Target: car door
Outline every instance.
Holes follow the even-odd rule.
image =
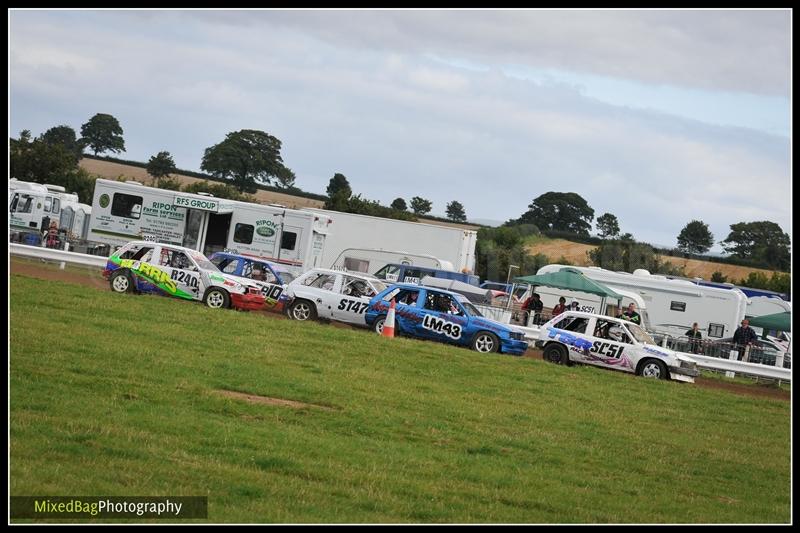
[[[631,363],[633,352],[636,347],[629,332],[621,325],[613,321],[597,318],[594,322],[594,334],[592,340],[592,346],[584,358],[584,362],[608,368],[613,368],[631,372],[634,370]]]
[[[465,326],[467,326],[466,314],[457,301],[451,295],[426,288],[421,310],[422,319],[416,326],[417,334],[421,337],[451,343],[461,343],[465,335]]]
[[[168,293],[181,298],[198,300],[202,298],[200,274],[199,268],[191,258],[183,251],[165,247],[162,247],[158,259],[157,267],[167,274],[173,284],[164,283],[163,289]]]
[[[341,281],[337,286],[335,304],[332,308],[332,318],[339,321],[361,325],[365,325],[365,313],[368,307],[371,297],[375,295],[374,291],[370,285],[364,280],[360,278],[344,274],[340,275]]]

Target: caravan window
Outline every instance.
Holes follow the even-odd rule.
[[[253,239],[254,231],[254,226],[240,223],[236,223],[235,229],[233,238],[234,242],[245,244],[251,244]]]
[[[682,312],[685,312],[686,308],[686,303],[684,302],[675,301],[671,301],[670,310]]]
[[[724,334],[724,330],[725,326],[721,324],[710,323],[708,327],[708,337],[721,338]]]
[[[59,213],[60,205],[60,200],[56,198],[53,199],[52,208],[52,212],[53,214],[57,214]]]
[[[139,219],[141,214],[141,207],[143,203],[143,198],[139,196],[130,195],[122,193],[114,193],[111,210],[111,215],[128,218]]]
[[[369,269],[369,261],[360,259],[352,258],[344,258],[344,268],[349,271],[352,271],[368,273]]]
[[[292,232],[284,231],[281,238],[281,249],[288,250],[294,250],[296,245],[297,237],[297,233]]]
[[[51,211],[51,204],[52,198],[48,196],[48,197],[45,198],[44,207],[44,211],[48,213]]]

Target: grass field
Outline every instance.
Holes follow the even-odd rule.
[[[527,358],[482,354],[429,342],[381,338],[371,333],[231,311],[214,311],[197,304],[155,297],[119,295],[84,287],[11,275],[10,433],[11,495],[208,495],[210,522],[323,523],[788,523],[790,519],[790,402],[746,397],[672,382],[653,381],[587,367],[562,367]],[[307,404],[303,407],[248,402],[219,392],[232,391]]]

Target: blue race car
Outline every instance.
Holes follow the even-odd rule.
[[[392,299],[396,302],[395,317],[395,332],[402,335],[466,346],[483,353],[498,352],[521,355],[528,349],[528,342],[524,340],[524,333],[510,326],[486,318],[462,295],[446,290],[410,284],[397,284],[389,287],[371,299],[365,317],[367,325],[381,334]]]
[[[218,269],[224,273],[254,281],[261,289],[266,300],[265,309],[274,311],[281,312],[288,300],[285,291],[288,284],[296,278],[285,266],[254,257],[223,252],[216,252],[209,259]]]

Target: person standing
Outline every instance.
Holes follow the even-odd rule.
[[[739,360],[743,360],[746,361],[745,354],[747,347],[753,345],[757,339],[757,335],[753,329],[749,327],[749,319],[743,319],[741,325],[735,332],[733,337],[733,341],[739,352]]]
[[[617,317],[630,321],[638,325],[641,325],[641,316],[636,312],[636,308],[635,303],[631,302],[626,310]]]
[[[691,353],[700,354],[700,347],[702,338],[702,334],[700,330],[697,322],[695,322],[690,330],[685,333],[689,340],[689,350]]]
[[[524,324],[528,327],[529,317],[532,312],[533,314],[533,320],[534,324],[538,325],[540,320],[542,309],[543,311],[543,303],[538,294],[534,292],[524,303],[523,308],[524,313],[523,316]]]
[[[565,297],[560,297],[559,299],[559,303],[555,306],[554,307],[552,311],[552,316],[554,317],[562,313],[566,310],[566,301]]]

